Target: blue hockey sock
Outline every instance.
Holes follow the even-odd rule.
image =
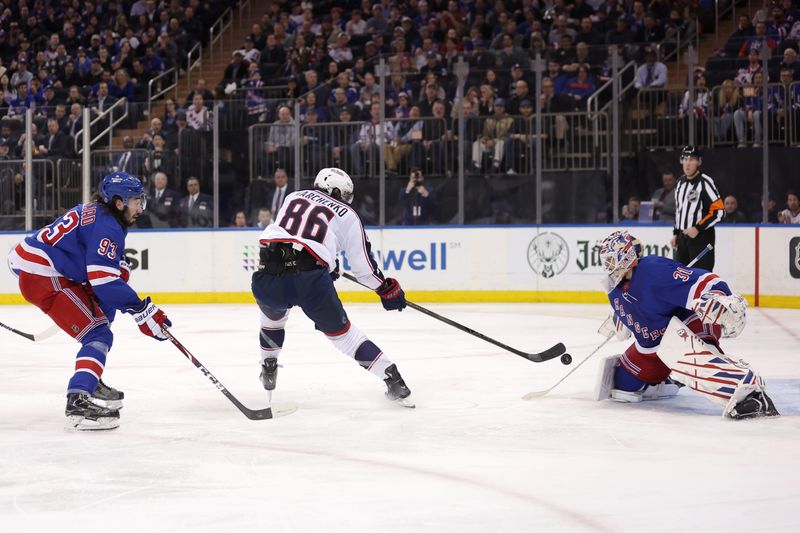
[[[621,365],[616,368],[614,378],[614,388],[625,391],[632,392],[641,390],[647,386],[647,384],[629,372],[624,366]]]
[[[268,358],[277,358],[282,348],[285,337],[285,329],[272,329],[262,327],[260,333],[261,358],[262,362]]]
[[[94,391],[103,372],[108,348],[107,344],[97,341],[91,341],[82,346],[76,357],[75,372],[68,385],[67,393],[85,393],[91,395]]]

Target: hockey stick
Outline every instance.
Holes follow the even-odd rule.
[[[52,324],[49,328],[38,333],[32,334],[23,332],[0,322],[0,327],[19,335],[31,341],[36,342],[49,338],[56,334],[61,329],[56,324]]]
[[[554,389],[582,366],[587,361],[591,358],[601,349],[614,337],[614,333],[610,333],[594,351],[573,368],[551,387],[547,389],[539,391],[535,391],[525,394],[521,399],[528,400],[535,399],[545,396]],[[695,264],[705,255],[713,249],[713,245],[709,244],[686,266],[689,268]]]
[[[544,362],[558,357],[562,355],[566,352],[566,348],[563,343],[559,343],[541,352],[524,352],[509,346],[474,330],[466,326],[443,316],[410,301],[406,300],[406,304],[410,307],[431,317],[441,321],[462,331],[492,344],[521,357],[534,362]],[[360,283],[356,277],[346,272],[341,275],[349,280],[366,287],[366,285]]]
[[[218,390],[240,410],[245,416],[251,420],[262,420],[289,415],[297,410],[297,404],[293,402],[288,402],[268,407],[264,409],[252,410],[246,407],[185,347],[173,336],[169,330],[162,328],[166,336],[186,358],[190,360],[215,386]]]

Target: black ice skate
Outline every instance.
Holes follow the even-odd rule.
[[[262,384],[267,391],[273,391],[276,386],[277,373],[279,365],[276,358],[266,358],[262,363],[260,378]]]
[[[761,417],[774,416],[780,416],[771,399],[767,396],[765,392],[753,391],[741,401],[735,405],[728,415],[731,418],[738,420]]]
[[[88,430],[103,430],[115,428],[119,426],[119,410],[103,407],[94,402],[90,396],[84,393],[71,393],[67,395],[67,402],[65,412],[67,419],[67,429]]]
[[[405,407],[413,408],[416,406],[410,396],[410,392],[399,372],[395,364],[391,364],[385,371],[386,377],[384,380],[387,386],[386,398],[392,400]]]
[[[107,385],[101,380],[99,380],[98,385],[94,392],[92,393],[91,397],[96,400],[100,400],[99,404],[107,408],[117,410],[122,408],[122,401],[124,398],[124,393],[114,388]]]

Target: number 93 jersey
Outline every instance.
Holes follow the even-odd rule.
[[[303,248],[331,272],[335,269],[337,253],[344,251],[355,276],[365,285],[375,290],[384,282],[384,276],[371,256],[370,244],[359,216],[349,205],[319,190],[305,190],[291,193],[286,198],[272,223],[261,233],[260,242],[262,246],[272,243],[292,243],[297,248]]]
[[[134,290],[122,278],[120,262],[124,260],[125,239],[127,231],[105,207],[93,202],[76,206],[49,225],[29,236],[11,251],[8,258],[12,270],[47,277],[64,277],[78,283],[89,283],[107,316],[113,316],[112,310],[125,310],[138,307],[141,301]]]

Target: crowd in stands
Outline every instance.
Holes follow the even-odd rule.
[[[656,54],[699,33],[713,7],[689,0],[417,0],[271,1],[246,38],[235,49],[218,85],[210,86],[200,79],[183,103],[167,99],[162,117],[149,117],[150,129],[139,139],[125,139],[123,152],[108,166],[143,174],[154,192],[156,172],[164,173],[175,204],[211,190],[198,164],[211,151],[180,153],[179,142],[185,132],[198,132],[206,151],[203,134],[212,129],[214,101],[240,101],[245,115],[238,129],[262,123],[269,127],[254,156],[261,161],[257,175],[275,189],[274,176],[281,169],[291,176],[327,165],[340,165],[356,177],[372,176],[381,151],[390,176],[447,175],[461,156],[470,172],[489,174],[531,173],[533,140],[532,115],[537,103],[552,116],[544,126],[547,147],[569,145],[568,130],[578,125],[563,114],[586,108],[587,101],[611,76],[610,48],[614,46],[624,59],[640,62],[635,81],[637,89],[667,87],[667,71]],[[20,0],[0,6],[0,158],[17,159],[22,156],[21,120],[26,109],[34,109],[37,132],[35,158],[73,158],[85,106],[97,117],[122,97],[127,100],[132,122],[143,118],[148,82],[169,68],[184,69],[187,49],[208,39],[208,28],[232,1],[188,0]],[[760,65],[752,58],[763,45],[783,54],[778,69],[786,87],[800,75],[796,55],[800,26],[794,0],[777,3],[768,2],[753,20],[743,20],[716,60],[736,61],[736,76],[710,80],[711,67],[696,76],[698,91],[681,102],[682,115],[707,113],[708,106],[717,106],[713,130],[721,137],[735,135],[741,143],[760,138],[758,95],[745,89],[758,80]],[[467,153],[456,154],[457,80],[456,65],[461,57],[470,65],[463,97]],[[245,223],[254,224],[263,214],[250,191],[242,198],[221,203],[232,213],[243,210]],[[777,87],[770,95],[770,112],[778,103],[800,107],[800,90],[796,97]],[[540,55],[546,63],[540,94],[536,94],[531,61]],[[389,68],[384,88],[374,69],[382,58]],[[189,216],[167,216],[168,226],[192,224]],[[292,150],[303,145],[303,169],[295,169]],[[295,120],[304,125],[300,140],[295,137]],[[724,88],[711,97],[709,91],[717,80]],[[203,192],[190,193],[191,176]],[[196,198],[190,202],[198,211],[203,202]],[[301,104],[295,117],[294,102]]]

